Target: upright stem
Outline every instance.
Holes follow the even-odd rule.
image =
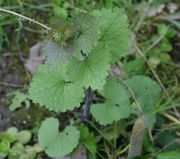
[[[89,87],[86,91],[85,102],[83,106],[83,114],[82,115],[83,119],[88,119],[89,118],[90,110],[90,106],[92,102],[93,98],[93,92],[91,88]]]
[[[13,11],[8,10],[1,8],[0,7],[0,11],[3,12],[9,13],[19,17],[27,20],[31,22],[39,25],[47,30],[48,30],[52,29],[47,26],[39,22],[34,19],[32,19],[23,15],[20,14]]]

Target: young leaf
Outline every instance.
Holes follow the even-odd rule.
[[[100,11],[94,11],[93,15],[100,17],[100,22],[99,20],[101,31],[101,36],[100,40],[103,44],[107,45],[109,50],[112,55],[112,62],[114,62],[118,60],[122,57],[127,55],[129,46],[130,44],[130,38],[127,21],[127,18],[123,10],[118,8],[116,8],[112,10],[108,9],[103,9]]]
[[[137,98],[144,111],[147,112],[151,111],[153,109],[154,111],[154,107],[158,101],[160,96],[160,91],[161,91],[160,87],[156,82],[152,80],[148,77],[142,76],[133,76],[133,77],[127,80],[127,83],[129,87],[130,87]]]
[[[19,91],[18,89],[17,91],[13,93],[15,95],[12,100],[12,102],[9,107],[10,111],[13,111],[22,106],[22,102],[25,102],[28,107],[29,105],[29,101],[27,99],[27,94],[23,94],[25,93]]]
[[[180,157],[180,152],[170,151],[168,152],[162,152],[157,155],[157,159],[179,159]]]
[[[108,72],[107,72],[110,66],[110,58],[109,53],[106,49],[104,46],[104,48],[99,45],[98,47],[94,48],[87,58],[80,60],[78,58],[74,57],[71,58],[69,62],[68,69],[68,78],[73,81],[77,83],[80,86],[88,88],[89,86],[93,89],[102,89],[102,88],[105,83],[105,78],[108,74]]]
[[[93,133],[89,132],[88,128],[82,125],[81,125],[77,127],[80,132],[80,143],[82,143],[90,152],[95,153],[96,151],[96,139]]]
[[[76,127],[72,126],[67,126],[64,130],[64,131],[60,133],[58,129],[59,125],[58,120],[55,118],[51,118],[44,120],[39,130],[38,137],[39,143],[40,145],[50,157],[63,157],[72,152],[74,148],[78,145],[80,134]]]
[[[105,85],[103,90],[99,92],[106,98],[106,102],[102,104],[93,104],[91,107],[91,112],[93,116],[100,124],[105,125],[113,123],[113,121],[117,121],[121,119],[126,118],[131,114],[131,108],[129,99],[130,95],[129,94],[121,84],[117,82],[116,81],[114,78],[110,78]]]
[[[43,44],[42,52],[45,57],[47,58],[47,62],[50,66],[54,68],[55,67],[64,62],[68,60],[69,56],[73,54],[73,48],[70,46],[65,46],[65,45],[60,43],[56,43],[50,40],[45,40]]]
[[[74,109],[76,107],[80,106],[80,104],[82,100],[84,95],[84,91],[82,88],[78,87],[73,83],[66,81],[65,77],[66,71],[66,66],[65,64],[61,64],[53,70],[48,67],[48,65],[42,65],[39,69],[35,74],[33,78],[33,80],[31,84],[31,88],[29,90],[29,94],[31,99],[36,103],[38,103],[43,106],[43,105],[50,110],[53,110],[57,112],[65,112],[65,111]]]
[[[133,76],[133,77],[127,80],[127,83],[129,87],[130,87],[134,94],[140,104],[145,115],[148,120],[147,119],[147,123],[151,128],[153,124],[152,122],[151,124],[152,114],[155,109],[155,106],[159,99],[160,95],[160,91],[161,91],[160,87],[156,82],[152,80],[148,77],[142,76]]]
[[[75,45],[78,50],[82,50],[85,54],[89,53],[94,46],[98,43],[98,39],[100,38],[99,21],[100,20],[96,17],[92,15],[89,15],[85,13],[76,15],[73,19],[74,26],[75,28],[75,32],[77,32],[79,37],[76,39],[75,40]]]

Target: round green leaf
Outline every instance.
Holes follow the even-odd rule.
[[[13,142],[17,140],[19,133],[18,129],[15,127],[11,127],[7,129],[6,133],[10,142]]]
[[[23,131],[20,131],[18,139],[18,141],[24,144],[28,143],[30,140],[32,135],[30,131],[26,130],[21,130]]]
[[[127,17],[125,14],[124,10],[123,10],[119,8],[114,8],[113,10],[109,9],[105,9],[94,11],[93,14],[94,15],[100,18],[99,24],[101,29],[101,35],[100,40],[103,44],[107,45],[108,50],[109,50],[112,55],[112,62],[116,62],[117,61],[121,58],[127,55],[130,44],[130,33],[128,28]]]
[[[75,31],[79,33],[79,37],[74,41],[75,45],[75,46],[78,50],[82,50],[85,54],[89,53],[94,46],[97,45],[98,41],[98,40],[100,37],[99,22],[99,18],[96,17],[92,15],[90,15],[86,13],[82,13],[77,15],[73,18],[74,28],[75,26]]]
[[[124,118],[127,118],[131,113],[132,108],[131,108],[129,99],[130,95],[129,94],[121,84],[117,82],[116,81],[114,78],[112,78],[108,80],[104,87],[104,88],[100,93],[106,98],[106,102],[101,104],[93,104],[91,107],[91,112],[93,116],[100,124],[105,125],[110,124],[114,121],[117,121]]]
[[[56,43],[50,40],[45,40],[43,44],[43,46],[42,50],[43,54],[47,59],[47,64],[49,64],[52,68],[56,67],[62,63],[68,60],[69,57],[73,54],[73,50],[72,47],[67,47],[62,44]]]
[[[64,130],[63,132],[59,132],[58,128],[59,126],[58,120],[54,118],[50,118],[48,119],[44,120],[39,130],[38,138],[40,146],[41,146],[50,157],[63,157],[67,155],[71,152],[72,152],[74,148],[78,145],[80,134],[76,127],[72,126],[67,126]]]
[[[105,79],[108,74],[108,70],[110,66],[110,63],[111,59],[109,53],[106,48],[100,45],[98,47],[94,48],[90,54],[88,56],[86,60],[86,58],[83,60],[79,60],[78,58],[72,57],[69,62],[68,69],[68,78],[72,80],[80,86],[83,87],[88,88],[89,86],[93,89],[102,89],[104,84],[105,84]]]
[[[66,73],[66,65],[63,64],[53,69],[50,69],[48,65],[42,65],[39,69],[35,74],[33,78],[33,80],[31,84],[31,88],[29,90],[30,98],[36,103],[38,103],[43,106],[43,105],[50,110],[53,110],[57,112],[65,112],[65,111],[74,109],[74,108],[79,106],[83,99],[84,94],[84,90],[81,88],[75,85],[74,83],[66,81],[65,77]]]
[[[149,128],[152,128],[154,123],[155,123],[156,117],[154,116],[155,106],[157,103],[159,99],[160,95],[161,88],[160,87],[157,83],[148,77],[142,76],[133,76],[133,77],[127,80],[127,85],[130,87],[138,101],[146,118],[147,122],[146,120],[147,123],[146,123]]]

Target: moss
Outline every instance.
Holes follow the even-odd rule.
[[[44,120],[44,118],[52,116],[55,116],[55,113],[49,111],[43,107],[42,107],[35,105],[31,105],[28,109],[24,109],[24,111],[20,110],[14,118],[14,121],[17,122],[19,127],[25,129],[32,129],[36,127],[39,127],[42,120]]]

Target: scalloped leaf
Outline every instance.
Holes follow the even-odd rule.
[[[99,18],[96,17],[92,15],[90,15],[86,13],[82,13],[77,15],[73,18],[74,28],[75,26],[75,31],[79,33],[79,37],[74,41],[75,45],[75,46],[78,50],[82,50],[84,52],[82,53],[88,54],[92,49],[98,42],[98,40],[100,37],[99,22]]]
[[[68,60],[68,59],[73,53],[73,47],[69,45],[70,46],[65,46],[65,44],[57,43],[54,42],[50,40],[45,40],[43,44],[42,51],[43,55],[45,56],[47,60],[47,64],[48,64],[53,68],[64,62]]]
[[[146,117],[147,121],[147,125],[151,128],[152,128],[154,123],[155,123],[155,118],[154,114],[153,114],[155,110],[155,106],[157,103],[160,97],[161,88],[160,87],[157,83],[148,77],[142,76],[133,76],[133,77],[127,80],[127,83],[129,87],[130,87],[134,94],[140,104],[143,111]]]
[[[62,131],[64,132],[59,132],[59,128],[58,130],[59,125],[58,120],[55,118],[49,118],[44,121],[43,121],[41,126],[39,130],[38,136],[38,140],[41,148],[51,157],[63,157],[67,155],[72,152],[74,148],[76,148],[79,142],[80,134],[76,127],[72,126],[68,126]]]
[[[81,102],[82,102],[84,94],[84,90],[76,85],[76,84],[66,81],[65,77],[66,73],[66,64],[62,64],[60,65],[54,69],[50,69],[48,65],[44,65],[40,66],[39,70],[37,71],[33,77],[33,78],[30,89],[29,90],[29,95],[30,99],[32,99],[34,103],[39,103],[42,107],[43,105],[50,110],[53,110],[57,112],[65,112],[65,111],[74,109],[75,107],[79,107]]]
[[[131,113],[132,108],[131,108],[129,99],[130,97],[129,92],[125,90],[125,88],[113,78],[110,78],[105,85],[103,90],[99,92],[106,98],[106,102],[101,104],[93,104],[91,107],[91,112],[93,116],[100,124],[105,125],[113,123],[113,121],[117,121],[124,118],[127,118]]]
[[[112,56],[112,62],[115,62],[121,58],[127,55],[130,44],[130,32],[128,28],[127,17],[125,14],[123,9],[115,8],[113,10],[109,9],[103,9],[99,11],[97,10],[93,12],[93,15],[100,17],[100,22],[99,20],[101,31],[101,36],[100,41],[107,46]]]
[[[111,59],[109,55],[109,53],[106,48],[99,45],[98,47],[94,48],[87,58],[80,60],[78,58],[74,57],[71,58],[68,65],[68,73],[67,73],[69,80],[71,80],[78,84],[80,86],[87,88],[90,86],[93,89],[102,89],[104,84],[105,84],[105,78],[108,74],[108,70],[110,66],[110,63]]]
[[[158,101],[159,100],[161,88],[160,87],[157,83],[148,77],[137,75],[139,76],[134,76],[126,81],[128,85],[132,90],[141,106],[142,106],[143,110],[143,111],[148,113],[150,110],[152,113],[152,108],[154,111],[154,108]]]

